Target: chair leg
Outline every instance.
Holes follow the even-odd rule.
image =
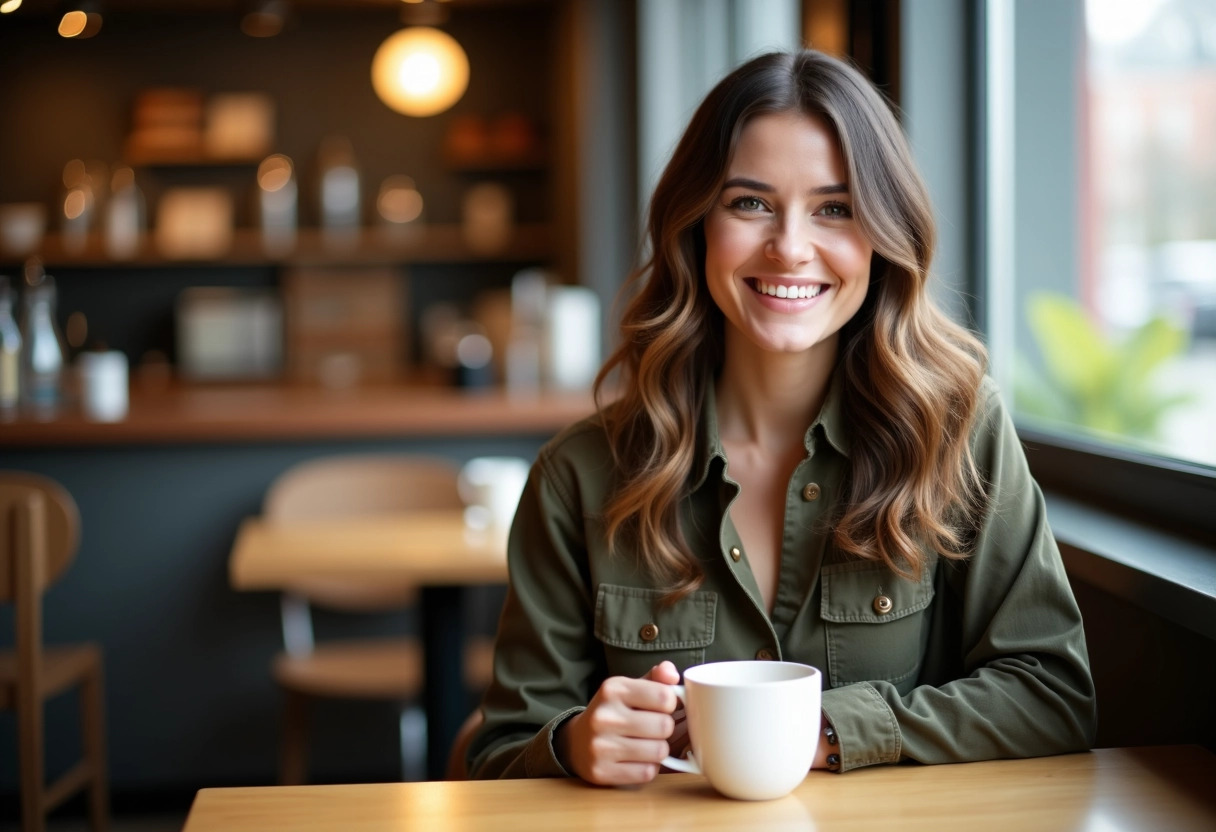
[[[282,734],[280,754],[280,785],[300,785],[306,783],[307,773],[307,757],[309,706],[309,697],[292,690],[285,689]]]
[[[88,676],[81,688],[80,696],[84,754],[89,763],[92,774],[88,795],[90,819],[90,826],[93,832],[107,832],[109,819],[107,761],[105,733],[104,682],[103,670],[100,662],[94,672]]]
[[[23,691],[18,696],[17,711],[21,805],[21,832],[45,832],[45,818],[43,802],[45,783],[45,773],[43,751],[43,703],[35,692],[31,695],[22,695]]]
[[[418,705],[403,705],[399,715],[399,736],[401,763],[401,775],[403,782],[421,781],[426,779],[427,724],[425,714]]]

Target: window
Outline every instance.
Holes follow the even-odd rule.
[[[1047,451],[1030,455],[1043,484],[1070,490],[1210,531],[1216,490],[1216,151],[1216,6],[1208,0],[1064,0],[1055,3],[991,0],[985,5],[984,163],[987,285],[985,311],[995,373],[1025,437]]]

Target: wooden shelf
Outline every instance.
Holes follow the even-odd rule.
[[[156,249],[154,237],[146,237],[134,257],[119,260],[109,256],[99,235],[92,235],[80,250],[65,250],[62,236],[55,234],[46,236],[38,253],[48,269],[67,267],[104,269],[164,267],[223,266],[332,265],[338,266],[391,265],[414,263],[520,262],[547,261],[552,257],[551,233],[548,224],[522,224],[515,227],[511,240],[502,249],[484,250],[472,248],[465,242],[460,225],[425,225],[400,236],[385,233],[379,228],[364,228],[350,241],[335,242],[316,228],[300,229],[294,248],[282,254],[266,250],[260,229],[238,229],[227,252],[217,257],[186,259],[166,257]],[[19,259],[0,252],[0,263],[16,263]]]
[[[132,385],[128,418],[116,423],[88,423],[74,408],[53,421],[0,423],[0,447],[19,447],[227,442],[267,442],[427,436],[492,436],[552,434],[594,411],[591,393],[541,393],[527,397],[511,397],[501,390],[474,391],[404,384],[390,384],[335,390],[302,384],[192,385],[175,383],[160,389]]]
[[[220,168],[224,167],[251,168],[258,166],[264,157],[255,158],[245,157],[212,157],[199,154],[179,154],[140,153],[128,154],[124,159],[124,163],[134,168]]]

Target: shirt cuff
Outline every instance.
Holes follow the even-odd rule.
[[[585,710],[585,706],[578,706],[564,711],[549,721],[527,746],[524,753],[524,763],[526,776],[530,778],[555,777],[571,777],[575,775],[567,771],[558,759],[554,745],[554,736],[556,731],[564,722]]]
[[[822,710],[837,733],[841,762],[839,772],[871,765],[898,762],[901,757],[901,736],[894,712],[871,684],[862,682],[824,691],[822,695]]]

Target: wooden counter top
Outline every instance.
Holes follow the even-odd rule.
[[[331,390],[316,386],[268,385],[197,386],[177,385],[155,390],[132,389],[128,418],[116,423],[87,422],[77,409],[70,409],[54,421],[40,423],[27,419],[0,425],[0,447],[22,447],[115,444],[274,441],[432,436],[548,434],[590,414],[594,410],[591,393],[543,393],[533,397],[510,397],[500,390],[470,391],[439,387],[389,386]]]
[[[1216,772],[1216,756],[1198,746],[1099,749],[1092,752],[1033,759],[1002,760],[937,766],[876,766],[839,775],[813,770],[790,796],[768,801],[731,800],[715,794],[702,776],[664,773],[647,785],[629,788],[595,788],[575,779],[550,779],[396,783],[202,789],[196,796],[184,832],[321,832],[336,829],[364,832],[496,830],[500,832],[565,832],[569,830],[691,830],[695,832],[734,832],[740,830],[815,830],[822,832],[949,832],[1047,830],[1102,830],[1106,832],[1210,832],[1216,823],[1216,801],[1210,788]]]

